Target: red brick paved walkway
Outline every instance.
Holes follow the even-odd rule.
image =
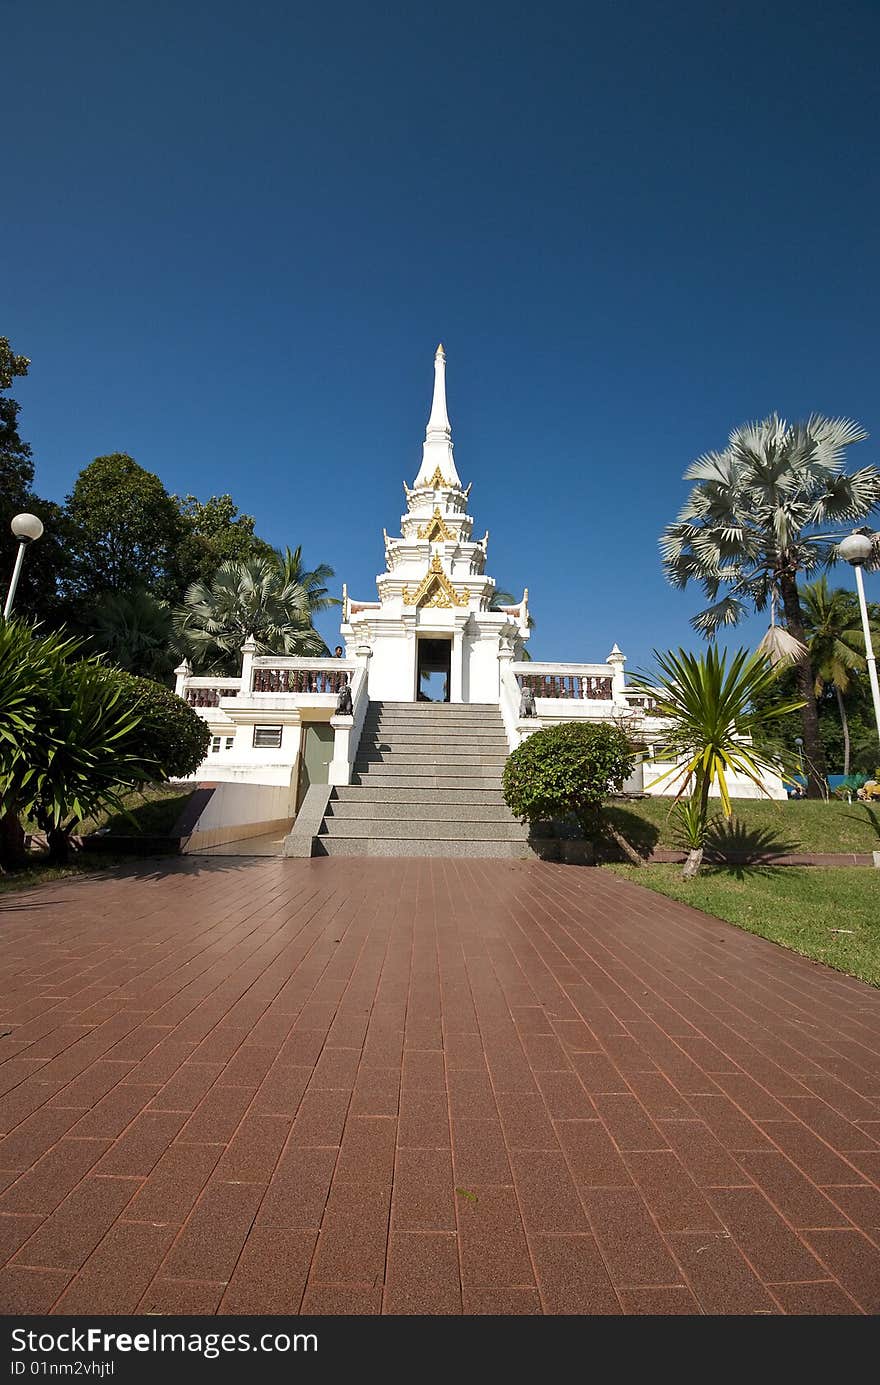
[[[853,1313],[880,1309],[880,993],[601,872],[526,862],[345,860],[193,862],[108,880],[67,882],[0,901],[3,953],[0,1125],[0,1307],[7,1312],[614,1313]]]

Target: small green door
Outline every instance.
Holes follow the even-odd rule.
[[[333,757],[334,739],[334,728],[326,722],[303,723],[303,736],[300,760],[298,806],[301,805],[307,790],[313,784],[327,784],[329,779],[329,765]]]

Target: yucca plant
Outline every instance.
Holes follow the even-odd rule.
[[[136,699],[116,671],[91,660],[70,663],[58,660],[53,667],[53,680],[47,692],[52,705],[48,710],[48,724],[23,780],[26,808],[46,834],[50,860],[63,861],[68,855],[70,836],[81,821],[108,809],[125,812],[121,797],[123,790],[152,777],[152,765],[134,749],[134,735],[141,721]]]
[[[24,853],[23,820],[33,819],[47,835],[51,859],[65,858],[71,834],[80,821],[106,808],[121,809],[120,792],[130,785],[153,777],[153,768],[137,739],[140,694],[124,676],[93,659],[82,658],[83,642],[53,633],[41,635],[23,622],[1,621],[0,626],[0,809],[3,815],[3,864],[19,864]]]
[[[805,647],[805,624],[797,579],[837,559],[835,526],[865,519],[880,503],[880,471],[871,465],[846,473],[847,448],[868,435],[852,420],[813,415],[804,423],[791,424],[774,414],[765,420],[734,429],[724,450],[701,455],[685,472],[685,478],[695,483],[683,508],[661,538],[662,561],[669,581],[682,590],[692,581],[700,585],[711,605],[692,618],[693,627],[711,639],[722,627],[736,625],[752,607],[761,612],[777,597],[790,639]],[[825,769],[814,690],[815,673],[808,651],[794,663],[802,710],[804,749],[810,797],[822,795]]]
[[[24,832],[21,821],[27,803],[30,771],[41,748],[50,749],[54,743],[48,722],[47,689],[52,685],[56,663],[77,651],[77,642],[54,633],[35,640],[30,626],[24,620],[0,620],[0,865],[19,865],[24,855]]]
[[[682,649],[654,655],[659,671],[655,677],[636,679],[631,686],[653,698],[657,713],[664,719],[664,742],[659,754],[675,763],[660,779],[680,780],[674,802],[678,803],[690,788],[691,803],[683,823],[692,836],[683,873],[686,879],[696,875],[702,863],[707,832],[709,799],[712,788],[716,786],[725,818],[732,816],[728,776],[740,773],[766,794],[763,779],[764,772],[787,773],[783,755],[756,747],[751,738],[767,724],[801,707],[801,701],[778,702],[758,709],[754,701],[774,685],[778,676],[765,655],[740,649],[729,658],[727,652],[713,645],[697,656]]]

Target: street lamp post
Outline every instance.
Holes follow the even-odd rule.
[[[880,741],[880,688],[872,640],[862,573],[862,567],[869,559],[873,550],[872,538],[864,532],[855,531],[840,542],[838,549],[840,556],[851,565],[854,569],[866,650],[866,659],[871,690],[878,737]]]
[[[39,540],[45,528],[37,516],[27,513],[22,513],[15,516],[10,523],[14,536],[20,541],[3,614],[4,619],[8,618],[11,612],[22,568],[25,549],[29,543]]]

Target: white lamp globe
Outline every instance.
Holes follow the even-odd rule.
[[[15,516],[11,522],[12,534],[23,543],[27,543],[38,540],[44,532],[43,522],[36,516],[29,513],[22,513]]]
[[[842,539],[838,547],[838,551],[841,558],[855,566],[859,566],[865,563],[870,557],[873,545],[871,539],[863,534],[855,532]]]

